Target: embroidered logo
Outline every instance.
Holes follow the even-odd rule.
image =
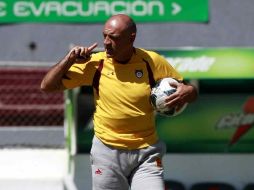
[[[102,175],[102,171],[99,169],[98,168],[95,172],[95,174],[100,175]]]
[[[114,71],[109,71],[108,70],[107,75],[114,75]]]
[[[143,71],[141,70],[135,70],[135,74],[137,78],[141,78],[143,75]]]

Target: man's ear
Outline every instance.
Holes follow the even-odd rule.
[[[132,33],[131,36],[131,42],[134,42],[136,37],[136,33]]]

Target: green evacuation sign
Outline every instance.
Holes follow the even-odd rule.
[[[25,22],[83,22],[87,23],[98,22],[103,22],[111,16],[117,14],[126,14],[132,17],[137,22],[208,22],[208,0],[21,0],[0,0],[0,23]]]

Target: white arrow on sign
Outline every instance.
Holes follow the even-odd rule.
[[[175,15],[179,13],[182,9],[180,5],[174,2],[171,3],[173,4],[171,4],[173,9],[171,13],[173,14],[171,15]]]

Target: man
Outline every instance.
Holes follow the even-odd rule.
[[[130,188],[133,190],[164,190],[163,175],[163,168],[161,162],[162,157],[166,151],[164,143],[158,140],[155,128],[155,122],[153,109],[149,101],[151,87],[158,79],[166,77],[173,77],[180,81],[183,79],[176,70],[163,58],[157,53],[137,48],[133,46],[136,35],[136,25],[132,19],[126,15],[120,14],[111,17],[105,24],[103,31],[105,52],[91,54],[92,50],[97,46],[97,42],[89,47],[76,46],[57,64],[51,68],[42,81],[41,85],[41,89],[46,92],[50,92],[73,88],[84,85],[92,85],[94,89],[94,97],[96,109],[94,115],[94,128],[95,134],[91,151],[91,156],[93,187],[94,190],[127,190]],[[180,108],[187,102],[189,103],[195,100],[197,96],[197,92],[193,86],[181,83],[175,84],[178,90],[174,94],[168,97],[165,103],[168,106],[176,106]]]

